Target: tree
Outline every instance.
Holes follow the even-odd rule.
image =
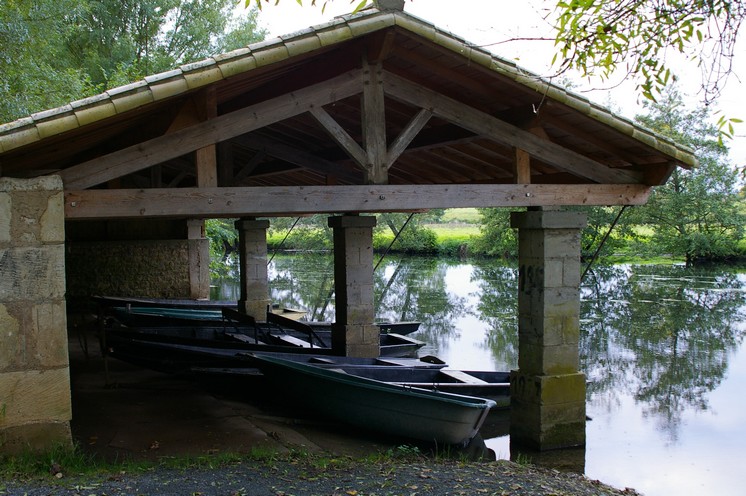
[[[104,0],[89,0],[83,15],[67,42],[70,53],[75,57],[75,63],[89,74],[94,83],[109,87],[127,83],[150,74],[166,71],[178,65],[196,60],[262,39],[265,33],[257,29],[256,10],[252,10],[238,22],[232,21],[233,0],[126,0],[115,2]]]
[[[717,129],[709,123],[708,110],[704,108],[694,111],[688,111],[684,108],[680,94],[674,89],[664,93],[660,103],[651,102],[646,105],[650,113],[637,118],[643,125],[693,149],[699,161],[699,167],[689,170],[676,169],[666,184],[655,189],[648,204],[635,211],[639,223],[653,226],[656,232],[650,241],[662,252],[684,257],[688,265],[698,260],[727,258],[738,253],[737,243],[743,235],[744,219],[736,189],[739,173],[726,161],[727,149],[718,139]]]
[[[233,15],[233,0],[124,0],[116,2],[105,0],[0,0],[0,122],[6,122],[100,92],[106,88],[126,84],[150,74],[163,71],[217,53],[228,51],[262,39],[265,33],[257,28],[255,9],[237,19]]]
[[[71,64],[69,54],[64,45],[64,41],[82,13],[81,3],[77,0],[2,0],[0,10],[0,122],[7,122],[43,109],[52,108],[91,93],[92,86],[85,72]]]
[[[718,97],[731,72],[739,28],[746,14],[746,4],[737,0],[557,0],[556,45],[559,49],[555,57],[561,71],[573,68],[586,75],[607,79],[620,68],[637,82],[638,91],[649,100],[655,100],[665,88],[677,79],[666,60],[671,51],[679,53],[697,65],[701,72],[701,89],[706,106]],[[722,133],[733,135],[732,124],[740,119],[721,117],[719,123]]]

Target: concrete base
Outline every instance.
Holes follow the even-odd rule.
[[[28,452],[45,452],[54,447],[72,448],[72,436],[69,422],[44,422],[11,427],[0,430],[0,453],[7,454],[20,454]]]
[[[511,445],[521,446],[538,451],[585,445],[586,401],[585,374],[579,373],[545,376],[523,374],[514,370],[511,374]]]
[[[254,318],[256,321],[263,322],[267,320],[267,314],[268,308],[272,301],[268,299],[263,299],[261,300],[239,300],[237,303],[239,311]]]
[[[374,358],[380,356],[380,327],[376,325],[343,325],[334,323],[332,326],[332,346],[334,353],[341,356]],[[361,342],[356,342],[348,339],[349,336],[362,336]]]

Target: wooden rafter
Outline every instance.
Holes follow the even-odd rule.
[[[156,164],[263,127],[360,92],[361,88],[360,80],[361,70],[354,70],[342,75],[282,96],[270,99],[170,134],[164,135],[87,162],[66,169],[60,173],[67,189],[84,189],[146,168]]]
[[[501,144],[522,149],[534,156],[564,171],[601,183],[640,183],[641,174],[610,168],[587,157],[556,144],[540,138],[528,132],[436,92],[410,82],[390,72],[385,72],[384,77],[385,83],[384,87],[387,95],[424,109],[428,109],[436,116],[453,123]]]
[[[351,171],[347,167],[342,167],[336,163],[316,156],[311,153],[305,152],[296,148],[274,141],[269,138],[260,137],[249,134],[237,138],[238,143],[247,147],[262,150],[268,154],[280,160],[327,175],[330,175],[354,183],[361,182],[363,177],[362,174]]]

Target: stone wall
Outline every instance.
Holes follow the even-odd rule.
[[[133,296],[160,298],[209,298],[209,240],[205,237],[203,221],[135,219],[76,222],[68,222],[66,226],[66,268],[68,302],[77,303],[90,295]]]
[[[66,251],[66,260],[69,298],[78,298],[91,295],[128,296],[136,296],[158,298],[186,298],[190,296],[189,245],[197,240],[159,240],[149,241],[69,242]]]
[[[25,180],[0,178],[0,453],[49,447],[61,443],[70,444],[71,403],[66,321],[65,294],[64,207],[61,179],[55,176]]]

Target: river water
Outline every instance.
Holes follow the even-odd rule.
[[[555,453],[555,458],[566,458],[573,469],[618,488],[632,487],[646,495],[744,494],[741,471],[745,438],[746,351],[742,345],[746,329],[746,275],[733,268],[688,268],[681,266],[622,266],[596,267],[584,280],[581,297],[581,369],[590,380],[587,393],[587,448]],[[509,370],[517,366],[517,268],[487,261],[462,261],[413,257],[387,258],[375,273],[375,293],[379,320],[421,320],[420,330],[412,336],[428,343],[421,353],[438,355],[456,369]],[[314,320],[334,320],[333,269],[330,255],[276,256],[269,268],[272,301],[308,310]],[[510,458],[510,437],[501,431],[485,440],[500,458]],[[238,283],[222,280],[212,298],[237,299]]]

